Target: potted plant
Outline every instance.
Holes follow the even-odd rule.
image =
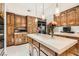
[[[53,38],[54,30],[55,26],[56,28],[57,22],[53,21],[51,22],[49,22],[47,26],[48,28],[48,33],[49,35],[51,31],[51,35]]]

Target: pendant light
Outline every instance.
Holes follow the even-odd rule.
[[[57,2],[56,4],[55,15],[55,16],[59,16],[60,15],[59,6]]]
[[[37,22],[38,21],[37,16],[37,5],[35,3],[35,13],[36,17],[35,22]]]
[[[43,2],[43,6],[42,9],[43,7],[42,15],[41,18],[42,16],[42,20],[45,20],[44,9],[44,4]]]

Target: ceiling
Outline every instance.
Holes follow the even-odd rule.
[[[9,12],[13,12],[13,13],[26,16],[27,15],[39,17],[41,17],[43,10],[43,3],[6,3],[6,11]],[[49,19],[53,19],[53,14],[55,13],[56,3],[44,3],[44,13],[46,18]],[[79,3],[60,3],[58,4],[59,6],[60,12],[66,10],[75,6],[79,5]],[[36,8],[37,10],[37,16],[36,13]],[[30,12],[26,11],[29,10],[30,10]]]

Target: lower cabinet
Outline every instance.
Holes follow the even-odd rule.
[[[14,41],[15,45],[17,45],[27,43],[27,33],[15,33],[14,38],[15,38]]]

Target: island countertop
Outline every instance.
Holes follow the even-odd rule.
[[[66,33],[58,32],[54,32],[54,35],[67,37],[70,37],[79,39],[79,33]]]
[[[40,43],[41,44],[42,44],[52,50],[58,54],[61,54],[73,46],[77,43],[77,40],[72,39],[63,37],[54,36],[53,39],[50,35],[44,34],[27,34],[27,36]]]

